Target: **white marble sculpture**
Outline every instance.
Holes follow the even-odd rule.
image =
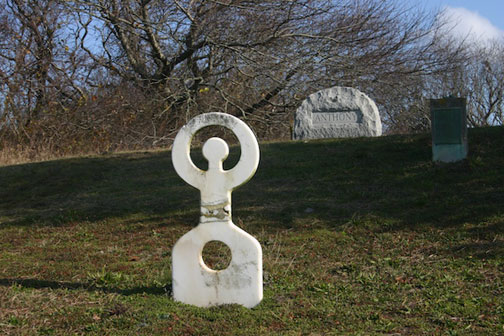
[[[172,261],[173,297],[177,301],[202,307],[236,303],[250,308],[256,306],[262,299],[263,294],[262,273],[262,251],[259,242],[253,237],[235,225],[231,219],[231,191],[248,181],[255,174],[259,161],[259,147],[254,134],[246,124],[237,118],[227,114],[214,112],[197,116],[181,129],[175,138],[172,150],[172,159],[176,172],[188,183],[201,191],[201,215],[199,225],[180,238],[173,248]],[[241,157],[236,166],[229,170],[223,170],[222,164],[228,155],[229,149],[225,141],[219,138],[209,138],[203,146],[203,155],[208,161],[208,171],[203,171],[195,166],[190,157],[190,146],[192,137],[201,128],[212,125],[223,126],[233,131],[241,144]],[[206,243],[212,241],[221,241],[229,247],[232,255],[230,264],[226,269],[215,271],[206,266],[202,257],[202,251]]]

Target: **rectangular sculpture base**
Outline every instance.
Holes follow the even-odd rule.
[[[433,154],[433,161],[436,162],[446,162],[444,163],[461,161],[467,157],[468,149],[467,143],[463,144],[449,144],[437,145],[433,144],[432,150]]]

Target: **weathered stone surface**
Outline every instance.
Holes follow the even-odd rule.
[[[231,219],[231,191],[248,181],[255,174],[259,161],[259,149],[257,141],[253,133],[247,125],[239,119],[225,113],[208,113],[197,116],[181,129],[175,138],[172,150],[172,159],[176,172],[188,183],[201,191],[200,224],[180,238],[175,245],[172,252],[172,265],[173,295],[175,300],[185,303],[203,307],[215,305],[236,303],[248,307],[253,307],[261,301],[263,296],[262,275],[262,250],[258,241],[233,223]],[[192,137],[201,128],[214,125],[223,126],[234,132],[241,145],[241,158],[234,168],[224,171],[222,165],[229,152],[226,142],[219,138],[211,138],[203,145],[203,155],[209,162],[207,171],[199,170],[190,159],[190,146]],[[214,240],[223,242],[230,248],[232,256],[229,266],[223,270],[213,270],[206,266],[202,257],[203,248],[209,242]]]
[[[335,87],[323,90],[310,95],[301,105],[296,112],[293,136],[294,140],[328,138],[358,137],[379,136],[382,134],[382,125],[377,106],[368,96],[356,89],[347,87]]]

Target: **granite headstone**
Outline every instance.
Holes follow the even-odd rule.
[[[365,94],[356,89],[347,87],[334,87],[328,89],[322,90],[310,95],[301,105],[296,112],[293,136],[294,140],[329,138],[364,137],[380,136],[382,133],[382,126],[378,109],[375,103]]]

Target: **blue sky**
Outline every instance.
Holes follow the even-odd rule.
[[[476,38],[494,38],[499,37],[504,39],[504,0],[410,0],[410,2],[426,8],[445,8],[447,15],[458,23],[455,33],[464,34],[470,31],[478,36]]]

